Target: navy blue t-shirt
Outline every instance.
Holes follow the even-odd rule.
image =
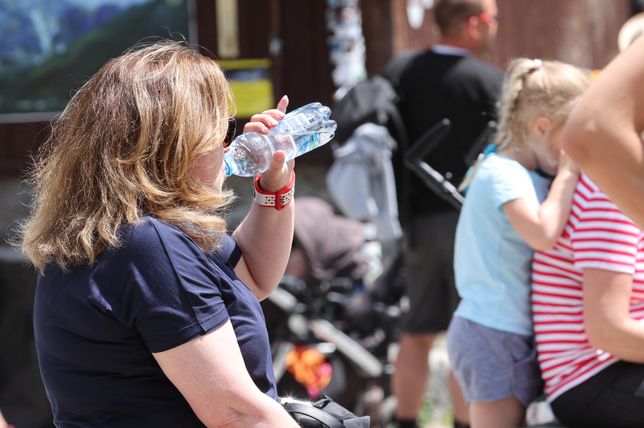
[[[239,250],[232,238],[226,236],[220,251],[207,255],[185,234],[176,227],[148,216],[141,223],[122,227],[122,246],[102,252],[93,265],[75,266],[65,273],[50,263],[38,280],[34,309],[34,330],[40,368],[57,427],[150,427],[169,426],[186,427],[203,426],[180,393],[162,372],[151,353],[168,350],[215,329],[230,319],[249,373],[260,390],[273,398],[277,397],[267,332],[261,307],[255,296],[235,275],[233,269],[239,257]]]

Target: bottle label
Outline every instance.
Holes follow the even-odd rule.
[[[296,156],[306,153],[316,148],[320,145],[320,137],[318,132],[314,131],[315,132],[302,133],[304,134],[293,135],[296,142],[297,150]]]
[[[285,124],[284,122],[283,129],[279,130],[283,132],[294,133],[304,130],[308,129],[312,122],[309,119],[305,113],[299,113],[295,114],[291,113],[288,118]]]

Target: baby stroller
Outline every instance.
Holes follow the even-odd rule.
[[[331,206],[321,199],[312,197],[296,199],[296,218],[294,246],[286,273],[278,289],[262,303],[272,346],[274,370],[279,393],[316,400],[324,394],[358,415],[369,415],[374,427],[384,425],[383,403],[389,394],[389,378],[391,363],[388,359],[388,345],[397,341],[397,327],[400,311],[395,301],[386,301],[392,293],[383,293],[379,282],[365,282],[365,278],[375,262],[368,252],[370,243],[365,236],[363,223],[334,214]]]

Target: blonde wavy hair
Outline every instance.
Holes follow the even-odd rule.
[[[513,60],[508,66],[506,79],[497,106],[499,122],[496,144],[499,149],[503,149],[507,147],[523,145],[528,141],[532,122],[537,116],[544,116],[550,118],[553,124],[551,132],[561,127],[572,109],[574,103],[589,85],[589,72],[569,64],[557,61],[544,61],[537,59],[518,58]]]
[[[191,176],[190,169],[200,155],[219,148],[224,139],[233,105],[230,87],[217,63],[179,42],[161,41],[151,44],[137,46],[105,64],[73,97],[53,125],[52,133],[39,153],[30,178],[34,189],[34,197],[31,215],[22,225],[20,236],[22,250],[40,272],[48,262],[54,262],[63,269],[82,263],[92,263],[105,248],[119,246],[119,229],[123,224],[136,223],[145,215],[151,215],[179,227],[207,252],[216,249],[227,226],[220,211],[232,201],[232,193],[207,187]]]

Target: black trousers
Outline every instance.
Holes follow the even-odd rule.
[[[644,428],[644,365],[625,362],[620,361],[606,368],[588,380],[564,393],[551,403],[553,411],[560,422],[569,427],[590,428],[602,427],[611,428]]]

